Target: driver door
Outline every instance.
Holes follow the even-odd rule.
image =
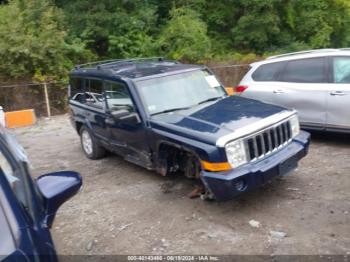
[[[0,220],[2,220],[0,235],[0,244],[2,240],[9,240],[7,234],[11,233],[17,236],[19,242],[23,244],[21,248],[15,240],[13,243],[8,242],[9,246],[3,245],[0,249],[0,255],[8,256],[9,260],[19,255],[27,257],[26,261],[43,261],[37,257],[32,255],[36,254],[45,255],[45,261],[57,261],[56,255],[50,233],[48,228],[42,226],[41,215],[41,203],[34,191],[33,183],[27,172],[25,164],[16,159],[0,139],[0,208],[3,214],[0,214]],[[11,223],[6,223],[1,217],[6,217]]]
[[[107,104],[107,115],[106,124],[110,134],[110,143],[113,151],[124,156],[125,159],[129,161],[145,167],[150,166],[150,162],[148,144],[146,138],[146,133],[145,126],[141,119],[136,105],[132,97],[129,89],[126,83],[121,81],[105,81],[104,84],[105,95]],[[120,110],[127,111],[131,114],[121,117],[119,119],[112,115]]]

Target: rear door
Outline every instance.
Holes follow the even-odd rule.
[[[109,136],[109,132],[105,121],[107,117],[106,112],[106,104],[104,92],[103,87],[103,80],[95,78],[85,79],[86,87],[85,97],[86,103],[85,114],[85,118],[89,127],[92,129],[94,135],[103,141],[108,142]]]
[[[85,79],[80,77],[75,76],[70,78],[69,90],[68,94],[69,98],[70,116],[72,122],[82,122],[85,120],[84,111],[84,106],[86,102],[85,99]]]
[[[96,78],[90,78],[73,76],[70,81],[70,97],[69,102],[71,110],[72,117],[72,121],[76,121],[84,124],[92,130],[94,135],[107,144],[108,143],[109,133],[107,129],[105,121],[106,119],[106,106],[105,97],[103,91],[103,80]]]
[[[289,108],[293,108],[297,110],[301,124],[316,128],[323,128],[326,122],[326,98],[328,94],[328,86],[326,58],[322,57],[315,58],[301,59],[288,61],[284,69],[279,78],[280,83],[280,87],[274,90],[274,100],[277,103]]]
[[[350,129],[350,110],[348,110],[350,103],[350,57],[347,56],[331,57],[330,59],[331,77],[332,82],[329,86],[329,92],[327,95],[327,112],[326,123],[328,128],[339,128]]]
[[[279,101],[276,101],[276,97],[274,94],[275,90],[280,90],[281,86],[278,80],[279,75],[284,67],[286,62],[276,62],[274,63],[269,63],[261,65],[252,72],[251,75],[246,75],[240,83],[240,87],[243,88],[241,96],[249,98],[254,99],[268,103],[279,104]]]
[[[297,110],[299,115],[300,120],[303,125],[315,128],[323,128],[326,122],[326,100],[328,93],[327,63],[325,58],[313,58],[292,60],[261,65],[252,75],[253,82],[247,82],[248,87],[241,95],[251,98]]]

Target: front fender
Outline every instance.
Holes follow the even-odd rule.
[[[212,145],[191,139],[171,133],[161,130],[152,130],[155,137],[156,145],[156,152],[158,152],[161,145],[166,144],[172,145],[180,148],[190,152],[197,156],[199,159],[204,160],[210,162],[223,162],[227,161],[225,152],[223,148],[219,148],[214,145]]]

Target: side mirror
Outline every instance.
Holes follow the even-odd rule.
[[[37,178],[36,182],[39,189],[43,197],[45,214],[44,223],[48,228],[51,228],[57,211],[60,206],[78,192],[82,185],[82,179],[79,173],[71,171],[63,171],[59,172],[51,173],[43,175]]]

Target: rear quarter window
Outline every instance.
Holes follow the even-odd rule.
[[[84,80],[81,78],[71,78],[70,81],[70,88],[69,97],[74,100],[81,102],[83,102],[83,98],[85,90],[84,84]]]
[[[256,70],[252,75],[253,80],[258,81],[277,81],[277,78],[280,71],[283,66],[284,63],[280,62],[276,62],[278,63],[272,63],[266,64],[259,66]]]

